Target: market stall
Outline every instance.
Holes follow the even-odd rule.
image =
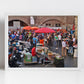
[[[31,30],[31,26],[26,26],[22,28],[24,29],[22,30]]]
[[[50,50],[49,49],[49,48],[44,46],[44,48],[41,44],[37,44],[36,49],[37,54],[39,54],[41,60],[42,59],[43,60],[43,64],[49,63],[50,64],[54,64],[56,66],[63,67],[64,65],[64,59],[60,54],[53,52]],[[61,59],[62,62],[60,62]],[[58,64],[59,63],[61,64]]]
[[[40,28],[38,27],[31,27],[31,30],[38,30]]]

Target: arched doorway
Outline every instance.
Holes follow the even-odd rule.
[[[27,26],[29,25],[24,22],[20,20],[12,20],[8,22],[8,26],[10,30],[10,28],[14,29],[18,29],[17,28],[19,29],[25,27],[23,26]]]

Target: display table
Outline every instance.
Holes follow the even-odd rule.
[[[39,43],[37,43],[36,46],[43,46],[43,44]]]
[[[37,63],[37,60],[34,61],[34,57],[32,57],[31,53],[28,52],[24,54],[24,64],[28,64]]]
[[[46,47],[36,47],[36,53],[41,57],[39,58],[43,59],[43,64],[45,64],[45,62],[49,62],[50,64],[54,63],[55,57],[57,56],[61,56],[59,54],[51,51]],[[47,58],[49,60],[44,59]],[[42,50],[41,51],[41,49],[42,49]]]

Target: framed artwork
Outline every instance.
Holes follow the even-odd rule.
[[[79,69],[78,64],[78,17],[80,16],[76,15],[71,15],[67,14],[59,15],[53,14],[55,15],[30,15],[26,14],[22,15],[14,14],[16,15],[10,14],[12,15],[7,15],[6,19],[5,32],[5,68],[8,69],[24,69],[39,68],[44,69],[48,68],[48,69],[71,70],[77,70]]]

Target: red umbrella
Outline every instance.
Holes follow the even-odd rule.
[[[31,30],[38,30],[40,28],[36,27],[31,27]]]
[[[31,30],[31,26],[26,26],[22,29],[27,30]]]
[[[41,28],[35,31],[35,33],[55,33],[55,31],[49,28],[44,28],[46,27],[42,28]]]

